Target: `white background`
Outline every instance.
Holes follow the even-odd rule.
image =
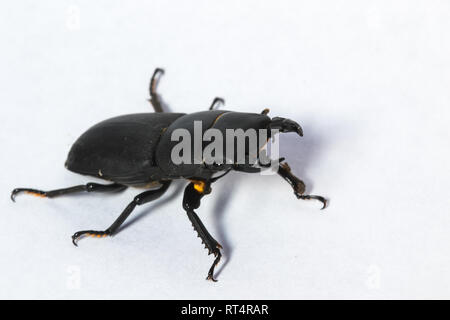
[[[450,100],[450,3],[444,1],[153,1],[2,1],[0,8],[0,43],[1,167],[0,298],[275,298],[450,298],[449,106]],[[75,249],[69,238],[77,230],[107,228],[139,190],[130,189],[118,195],[81,194],[51,200],[20,196],[14,205],[8,197],[14,187],[58,188],[93,181],[65,170],[63,164],[71,144],[86,128],[108,117],[129,113],[151,111],[147,94],[148,81],[155,67],[167,69],[158,89],[171,111],[192,112],[206,109],[215,95],[226,98],[226,109],[256,113],[269,106],[272,116],[284,116],[298,121],[306,132],[303,138],[288,133],[281,137],[281,151],[297,174],[307,182],[307,192],[328,196],[331,206],[320,212],[318,203],[296,200],[289,185],[279,177],[232,173],[216,184],[197,212],[224,248],[225,259],[218,268],[218,283],[204,281],[212,259],[203,248],[181,206],[183,183],[172,185],[164,199],[136,209],[117,236],[104,239],[83,239]]]

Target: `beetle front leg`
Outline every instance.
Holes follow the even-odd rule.
[[[193,210],[196,209],[200,206],[200,201],[203,196],[211,191],[209,183],[201,181],[195,181],[187,186],[184,193],[183,204],[183,208],[185,209],[189,219],[191,221],[192,225],[208,251],[208,254],[214,254],[215,259],[209,270],[206,280],[217,281],[214,277],[214,269],[219,262],[222,256],[220,250],[222,247],[209,233],[198,216]]]
[[[84,185],[79,185],[71,187],[46,191],[36,189],[28,188],[17,188],[13,190],[10,197],[14,203],[16,195],[20,193],[24,193],[40,197],[46,197],[51,198],[63,195],[80,192],[109,192],[120,191],[128,188],[124,185],[115,183],[106,185],[102,184],[94,183],[88,183]]]
[[[316,195],[304,195],[305,190],[305,186],[304,182],[291,173],[291,169],[287,163],[280,163],[277,173],[287,181],[292,187],[294,191],[295,196],[299,199],[307,200],[314,199],[319,201],[323,203],[323,207],[320,209],[324,209],[327,205],[327,201],[324,197]]]

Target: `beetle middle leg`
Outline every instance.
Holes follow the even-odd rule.
[[[102,184],[94,183],[88,183],[84,185],[79,185],[71,187],[46,191],[36,189],[28,188],[17,188],[12,191],[11,196],[11,200],[15,202],[16,195],[20,193],[24,193],[36,196],[52,198],[63,195],[80,192],[107,192],[120,191],[128,188],[124,185],[114,183],[106,185]]]
[[[214,277],[214,269],[219,262],[222,256],[220,250],[222,247],[210,234],[194,210],[200,206],[200,201],[203,196],[211,191],[209,182],[195,181],[187,186],[184,193],[183,203],[183,207],[185,210],[192,225],[208,251],[209,256],[211,254],[215,255],[215,260],[210,268],[206,280],[218,281]]]
[[[146,191],[136,196],[128,205],[120,215],[113,223],[110,227],[103,231],[89,230],[79,231],[75,233],[72,237],[72,241],[75,246],[77,246],[77,241],[80,237],[84,236],[105,237],[109,235],[113,235],[124,222],[135,208],[137,205],[141,205],[157,199],[165,193],[170,185],[171,181],[164,181],[160,183],[163,185],[159,189]]]

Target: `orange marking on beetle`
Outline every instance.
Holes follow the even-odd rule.
[[[205,189],[205,182],[196,180],[191,180],[191,181],[194,185],[194,189],[196,190],[200,193],[204,193]]]
[[[26,193],[31,195],[33,196],[45,198],[46,196],[45,194],[35,193],[37,192],[26,191]]]
[[[223,116],[226,112],[222,112],[224,113],[219,114],[215,119],[212,124],[211,127],[215,125],[214,124],[219,120],[219,118]]]

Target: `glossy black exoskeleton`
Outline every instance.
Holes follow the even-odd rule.
[[[106,185],[95,183],[48,191],[26,188],[15,188],[10,196],[13,201],[18,193],[23,192],[39,196],[51,198],[61,195],[83,191],[90,192],[101,192],[120,191],[130,186],[151,189],[136,196],[128,205],[117,219],[110,227],[103,231],[88,230],[76,232],[71,239],[76,246],[78,238],[85,236],[103,237],[114,234],[136,206],[155,200],[165,193],[173,179],[185,179],[190,181],[184,192],[183,207],[188,217],[208,251],[214,255],[215,259],[206,279],[215,281],[213,276],[215,267],[221,258],[221,246],[209,233],[194,210],[198,208],[202,197],[211,192],[211,184],[232,170],[251,173],[260,172],[264,166],[247,163],[227,162],[221,165],[208,165],[204,163],[174,164],[171,159],[171,150],[177,142],[172,140],[171,136],[174,130],[182,128],[194,133],[194,121],[201,121],[203,133],[206,129],[213,128],[223,132],[227,129],[276,129],[282,132],[294,132],[302,136],[302,129],[295,121],[279,117],[271,118],[267,117],[268,109],[259,114],[215,110],[216,104],[225,102],[220,98],[215,98],[209,110],[190,114],[164,112],[155,89],[158,76],[163,73],[163,69],[156,69],[150,81],[150,99],[155,113],[128,114],[103,121],[93,126],[80,136],[71,148],[65,165],[68,170],[81,174],[96,177],[112,182]],[[277,173],[291,185],[297,198],[302,199],[318,199],[326,207],[326,201],[322,196],[305,195],[305,184],[292,174],[291,170],[282,157],[278,163]]]

